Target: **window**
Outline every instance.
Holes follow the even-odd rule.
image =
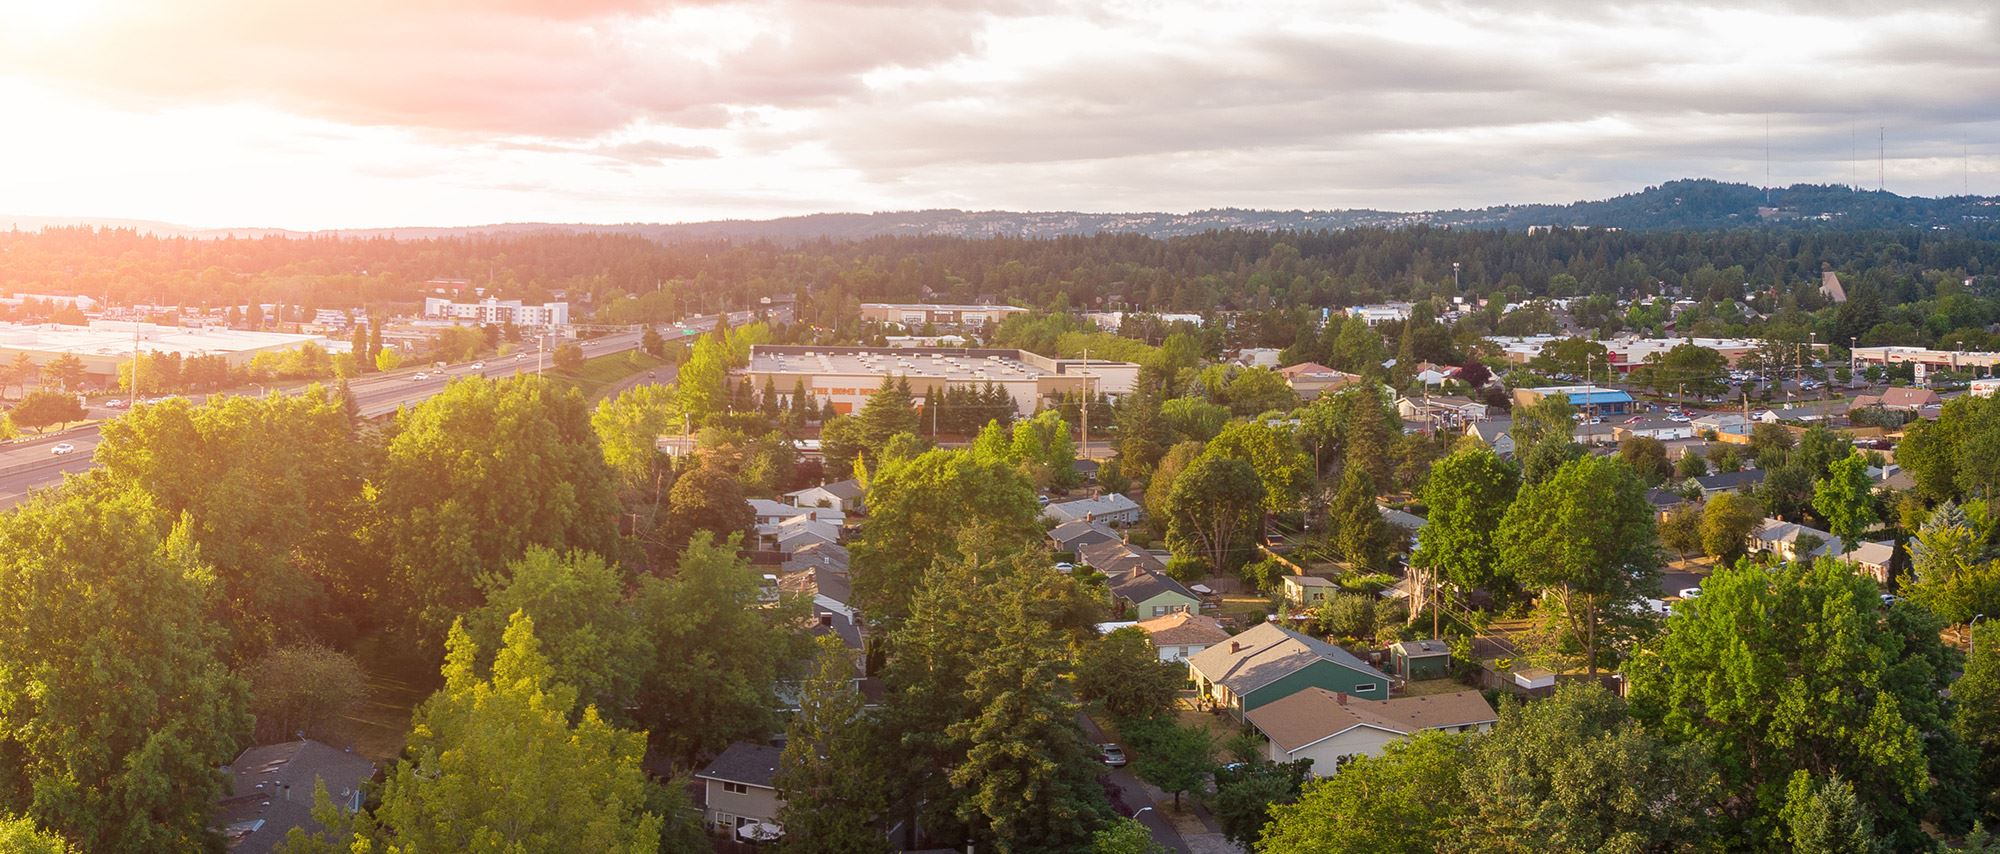
[[[1350,693],[1358,694],[1375,691],[1378,686],[1374,683],[1361,683],[1354,686]]]
[[[739,783],[723,782],[723,791],[734,794],[747,794],[747,786]]]

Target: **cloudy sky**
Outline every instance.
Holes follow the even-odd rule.
[[[1605,197],[1685,175],[1763,183],[1768,126],[1771,182],[1876,183],[1877,128],[1887,127],[1886,186],[1897,193],[2000,192],[2000,5],[1989,0],[1523,0],[1483,2],[933,0],[0,0],[0,213],[141,218],[204,226],[346,227],[535,221],[673,221],[923,208],[1185,211],[1209,207],[1417,209]]]

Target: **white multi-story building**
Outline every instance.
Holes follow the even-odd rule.
[[[1086,390],[1116,398],[1135,389],[1139,368],[1137,364],[1097,359],[1053,358],[1015,349],[918,348],[890,348],[754,344],[746,367],[733,372],[761,389],[768,381],[777,392],[786,396],[801,383],[819,400],[830,402],[839,413],[857,411],[888,377],[905,378],[919,403],[951,386],[982,388],[989,383],[1005,390],[1014,400],[1018,414],[1028,417],[1063,394]]]
[[[485,324],[511,323],[517,326],[548,326],[567,325],[570,321],[568,302],[550,302],[539,305],[528,305],[517,299],[505,300],[488,297],[473,303],[459,303],[443,297],[427,297],[424,302],[424,316],[432,318],[462,320]]]
[[[1401,302],[1348,307],[1345,311],[1349,316],[1361,319],[1370,326],[1375,326],[1386,322],[1407,320],[1411,314],[1413,303]]]

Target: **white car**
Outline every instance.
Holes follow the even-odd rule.
[[[484,369],[485,365],[484,361],[473,362],[470,367],[474,370],[479,370]]]
[[[1067,562],[1058,562],[1054,564],[1053,568],[1060,571],[1072,571],[1075,567],[1073,563]]]
[[[1677,593],[1678,597],[1684,600],[1697,598],[1702,593],[1699,587],[1683,588]]]
[[[426,372],[418,372],[411,378],[415,381],[422,381],[430,379],[430,375]]]
[[[518,354],[514,357],[514,361],[518,361],[517,362],[525,360],[525,354]]]
[[[74,444],[67,442],[62,442],[53,446],[51,450],[53,455],[59,456],[73,454],[77,450]]]

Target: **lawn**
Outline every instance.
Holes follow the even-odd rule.
[[[589,359],[575,372],[551,370],[546,373],[550,378],[574,387],[590,398],[596,398],[602,390],[637,373],[657,369],[667,364],[665,360],[634,350]]]

